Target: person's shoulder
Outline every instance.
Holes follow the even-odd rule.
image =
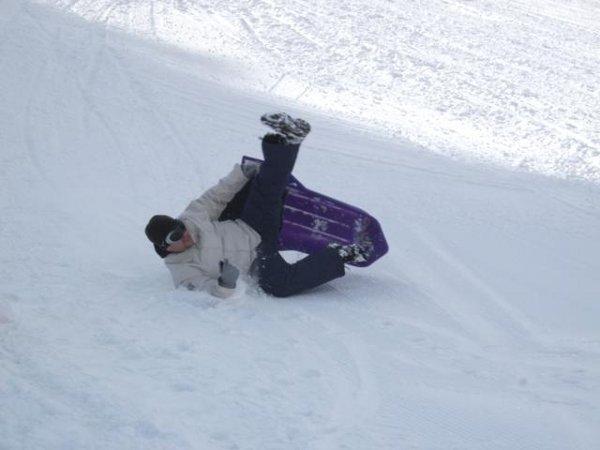
[[[179,219],[183,221],[188,229],[198,227],[200,227],[204,224],[211,221],[211,220],[205,207],[201,204],[199,204],[197,200],[192,200],[189,204],[184,211],[180,214]]]

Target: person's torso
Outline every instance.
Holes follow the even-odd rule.
[[[260,236],[250,227],[241,220],[219,222],[215,221],[201,221],[197,222],[184,217],[182,219],[195,240],[195,244],[184,252],[167,256],[171,271],[175,269],[174,264],[186,266],[180,268],[188,273],[190,269],[194,269],[213,279],[217,279],[220,271],[220,262],[225,259],[238,268],[241,274],[247,274],[256,256],[256,248],[260,243]]]

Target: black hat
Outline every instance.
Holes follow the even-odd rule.
[[[145,229],[145,233],[148,238],[154,245],[155,250],[161,258],[165,258],[169,253],[162,245],[164,242],[166,237],[171,231],[177,227],[180,222],[170,216],[162,215],[155,215],[149,221]]]

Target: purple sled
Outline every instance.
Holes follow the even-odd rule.
[[[369,256],[365,262],[353,262],[348,264],[361,267],[368,266],[387,253],[389,248],[379,222],[363,210],[306,188],[291,174],[288,186],[288,193],[284,202],[283,224],[279,240],[279,250],[293,250],[309,254],[326,247],[328,243],[335,242],[342,244],[359,243],[369,249]],[[262,163],[264,161],[244,155],[242,162]]]

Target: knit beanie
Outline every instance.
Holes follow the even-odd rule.
[[[148,238],[154,245],[155,250],[161,258],[165,258],[169,253],[166,249],[161,246],[169,232],[176,228],[178,223],[176,219],[166,215],[155,215],[149,221],[145,229],[145,233]]]

